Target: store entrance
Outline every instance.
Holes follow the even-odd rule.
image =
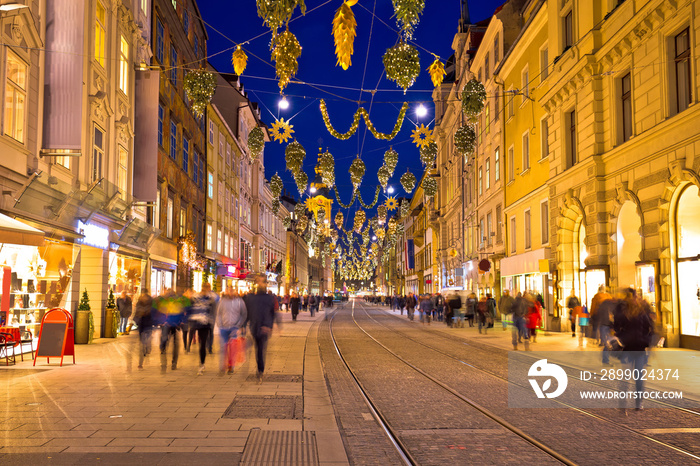
[[[700,349],[700,215],[700,195],[698,187],[694,185],[688,185],[681,194],[678,203],[676,216],[677,266],[678,285],[677,290],[680,321],[681,347]]]

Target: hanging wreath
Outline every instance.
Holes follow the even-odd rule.
[[[428,67],[427,71],[428,71],[435,89],[441,85],[446,74],[444,67],[444,65],[436,55],[436,57],[432,64]]]
[[[211,100],[216,89],[216,78],[214,74],[204,70],[193,70],[186,74],[184,81],[184,87],[187,97],[190,102],[192,110],[198,118],[202,116]]]
[[[319,155],[318,165],[321,172],[322,182],[329,188],[335,186],[335,163],[333,155],[327,150],[325,152]]]
[[[425,4],[425,0],[392,0],[394,11],[394,15],[397,20],[397,24],[401,30],[405,39],[407,40],[411,39],[416,27],[420,20],[420,16],[424,10]]]
[[[271,130],[272,135],[273,139],[280,143],[287,142],[287,140],[292,138],[292,134],[294,133],[293,126],[289,122],[284,120],[284,118],[281,118],[273,123]]]
[[[285,25],[289,22],[296,7],[299,6],[303,15],[306,11],[306,6],[304,0],[256,0],[258,16],[263,19],[264,24],[271,29],[274,35],[279,28]]]
[[[402,200],[400,204],[400,216],[401,218],[405,218],[408,214],[409,212],[410,204],[408,200]]]
[[[423,124],[419,125],[421,126],[416,126],[416,129],[412,131],[412,137],[413,141],[419,148],[433,140],[433,131],[427,127]]]
[[[407,89],[413,85],[420,72],[420,61],[418,49],[404,42],[400,43],[388,49],[383,57],[383,62],[387,78],[397,83],[399,87],[404,88],[404,95]]]
[[[394,197],[389,197],[385,202],[385,204],[384,204],[389,211],[397,210],[398,206],[398,202],[396,198]]]
[[[264,149],[264,131],[258,126],[256,126],[249,132],[247,140],[247,144],[249,151],[250,157],[254,159],[261,155]]]
[[[463,125],[456,131],[454,138],[455,149],[463,156],[468,156],[474,153],[476,146],[476,134],[474,128],[470,125]]]
[[[378,169],[377,175],[378,179],[378,180],[383,189],[386,189],[388,182],[391,177],[392,174],[390,170],[384,165]]]
[[[465,115],[471,122],[475,122],[478,115],[482,112],[484,105],[484,101],[487,97],[485,89],[482,83],[481,83],[475,79],[471,79],[465,86],[461,93],[462,109]]]
[[[407,193],[411,193],[415,187],[416,181],[416,177],[411,173],[407,169],[407,172],[402,175],[400,179],[400,182],[402,186]]]
[[[352,163],[349,169],[351,180],[355,190],[357,190],[360,184],[365,173],[366,169],[364,162],[358,156]]]
[[[435,162],[438,152],[438,145],[433,140],[427,144],[420,146],[420,159],[424,166],[431,167]]]
[[[361,205],[366,209],[371,209],[377,204],[380,191],[381,191],[381,187],[377,186],[375,191],[375,195],[373,200],[371,204],[366,204],[363,200],[361,194],[358,189],[357,193],[357,197],[360,202]]]
[[[299,194],[302,196],[306,190],[308,182],[308,175],[302,170],[298,170],[294,175],[295,180]]]
[[[356,35],[356,29],[357,25],[354,14],[350,7],[355,4],[358,0],[350,0],[343,3],[340,8],[336,11],[332,25],[332,32],[334,37],[335,47],[335,51],[337,58],[337,63],[346,71],[351,65],[351,58],[354,51],[354,42]]]
[[[389,170],[392,175],[396,167],[398,162],[399,154],[394,150],[390,147],[384,154],[384,164]]]
[[[288,144],[285,150],[285,158],[288,171],[289,169],[294,175],[301,170],[306,154],[306,152],[302,145],[295,140],[292,143]]]
[[[279,199],[273,199],[271,205],[271,209],[273,213],[273,214],[277,215],[281,206]]]
[[[358,209],[355,214],[354,221],[354,231],[358,233],[360,233],[362,229],[364,223],[366,219],[366,215],[363,209]]]
[[[232,55],[232,65],[233,63],[235,73],[240,76],[243,73],[247,66],[248,57],[244,50],[238,45]]]
[[[434,197],[437,192],[438,184],[434,177],[430,176],[431,175],[426,175],[423,180],[422,185],[423,190],[426,196],[430,198]]]
[[[282,191],[284,186],[283,181],[279,175],[276,173],[270,178],[270,189],[273,197],[278,198]]]
[[[301,54],[302,49],[295,35],[288,30],[286,30],[272,39],[272,50],[271,59],[275,62],[276,74],[278,78],[278,84],[281,92],[288,85],[291,79],[298,71],[298,59]]]
[[[404,102],[400,111],[394,127],[391,133],[381,133],[377,131],[370,119],[367,111],[362,106],[355,112],[352,123],[349,129],[346,133],[339,133],[332,125],[328,113],[327,106],[324,99],[320,100],[320,108],[325,125],[330,134],[341,140],[347,140],[357,131],[361,117],[363,118],[367,127],[376,139],[389,140],[394,139],[401,129],[407,111],[409,106],[407,102]]]

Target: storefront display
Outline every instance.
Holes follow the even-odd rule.
[[[109,251],[109,284],[114,293],[118,294],[124,291],[131,295],[136,296],[140,294],[141,288],[141,280],[145,266],[145,260],[125,255],[120,254],[114,251]]]
[[[680,332],[682,336],[681,345],[697,347],[699,343],[697,339],[700,335],[700,215],[700,199],[698,186],[690,185],[682,193],[678,202],[677,219],[677,252],[678,302],[680,309]]]

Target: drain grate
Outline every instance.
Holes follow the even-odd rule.
[[[263,418],[274,419],[302,419],[303,403],[301,396],[294,396],[268,395],[264,396],[244,395],[237,395],[231,404],[226,410],[222,417],[227,418],[254,418],[259,419]]]
[[[250,434],[244,450],[240,465],[244,466],[263,465],[319,465],[315,432],[311,431],[271,431],[253,430]]]
[[[264,379],[265,382],[282,383],[290,382],[291,383],[297,383],[302,382],[304,376],[300,375],[280,374],[265,374]],[[249,374],[246,380],[248,382],[253,382],[257,381],[257,376],[254,374]]]

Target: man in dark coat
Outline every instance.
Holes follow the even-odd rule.
[[[267,342],[271,334],[273,325],[275,320],[275,297],[266,293],[267,280],[265,276],[260,275],[255,278],[255,292],[246,296],[244,300],[248,313],[247,318],[251,335],[254,340],[256,349],[256,359],[258,370],[257,376],[259,383],[262,383],[265,366],[265,357]]]

